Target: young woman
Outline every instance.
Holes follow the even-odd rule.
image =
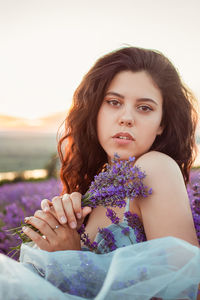
[[[27,299],[76,299],[90,298],[95,299],[150,299],[154,297],[165,299],[196,299],[200,280],[200,251],[186,189],[190,169],[195,157],[195,131],[197,120],[192,94],[184,87],[176,70],[167,58],[158,52],[139,48],[128,47],[110,53],[99,59],[86,75],[74,94],[73,105],[66,119],[66,131],[59,143],[59,151],[62,163],[61,174],[63,185],[63,195],[50,200],[44,199],[41,204],[42,208],[25,221],[40,230],[44,237],[25,226],[24,231],[40,249],[36,249],[26,245],[22,247],[20,265],[2,256],[0,284],[3,291],[9,288],[10,295],[15,292],[16,297]],[[106,209],[101,206],[95,208],[81,207],[81,197],[87,190],[94,176],[101,171],[106,161],[110,163],[115,153],[119,154],[121,160],[126,160],[131,156],[135,156],[135,165],[139,166],[146,173],[145,184],[153,190],[152,194],[146,198],[127,199],[126,210],[137,216],[138,223],[131,230],[132,244],[127,236],[122,234],[120,227],[114,224],[105,216]],[[91,241],[96,241],[101,255],[83,250],[77,229],[84,222]],[[110,228],[116,241],[117,249],[108,253],[104,252],[106,241],[98,232],[99,228]],[[114,208],[123,226],[127,222],[123,217],[124,208]],[[33,282],[42,288],[34,292],[31,285]],[[14,275],[10,275],[9,266],[15,267]],[[138,238],[138,231],[145,233],[142,238]],[[9,274],[10,281],[4,277]],[[14,297],[6,299],[19,299]]]

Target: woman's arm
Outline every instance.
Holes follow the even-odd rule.
[[[146,198],[138,199],[137,202],[141,211],[142,218],[147,240],[169,236],[173,236],[184,240],[198,247],[199,245],[196,234],[188,197],[182,174],[178,165],[172,158],[162,153],[154,151],[152,151],[143,155],[136,161],[136,165],[146,172],[145,184],[153,190],[153,194]]]

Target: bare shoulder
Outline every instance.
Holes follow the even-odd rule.
[[[155,151],[152,151],[148,152],[139,157],[136,161],[136,165],[144,165],[144,163],[147,167],[151,166],[149,167],[157,168],[162,166],[163,165],[169,165],[174,168],[179,168],[178,165],[174,159],[173,159],[169,156],[161,152]]]
[[[141,168],[141,170],[145,172],[147,176],[147,180],[154,180],[159,179],[159,181],[163,179],[167,179],[168,182],[171,181],[170,178],[174,180],[174,178],[176,182],[179,181],[185,186],[184,181],[180,168],[174,159],[173,159],[169,156],[163,153],[156,151],[151,151],[147,153],[146,153],[137,159],[135,165]]]
[[[143,155],[138,159],[136,161],[135,165],[141,168],[146,174],[144,181],[147,186],[152,189],[152,194],[146,198],[141,198],[137,201],[141,214],[144,228],[148,240],[168,236],[172,236],[180,238],[187,241],[192,244],[198,246],[198,243],[196,235],[189,201],[187,191],[181,171],[177,163],[169,156],[159,152],[152,151]]]

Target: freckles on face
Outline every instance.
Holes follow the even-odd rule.
[[[157,135],[161,134],[163,129],[161,126],[162,112],[162,103],[163,101],[161,92],[155,84],[149,74],[144,71],[136,72],[126,71],[122,71],[115,76],[106,92],[101,106],[97,116],[97,129],[98,139],[100,144],[107,154],[109,158],[114,156],[114,153],[118,153],[121,159],[127,159],[131,156],[139,157],[150,149]]]

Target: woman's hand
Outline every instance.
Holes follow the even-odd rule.
[[[79,192],[74,192],[70,194],[65,194],[62,196],[57,196],[52,199],[52,202],[47,199],[42,200],[41,205],[42,210],[45,212],[51,212],[53,207],[55,211],[56,217],[60,224],[66,224],[68,223],[71,228],[74,229],[76,228],[79,229],[83,222],[87,214],[88,215],[92,211],[91,207],[86,207],[82,208],[81,205],[81,200],[82,196]]]
[[[32,241],[36,243],[39,248],[51,252],[55,251],[68,250],[81,250],[80,236],[76,229],[71,229],[67,224],[61,225],[57,220],[53,212],[50,213],[46,212],[41,211],[43,210],[39,210],[35,212],[34,216],[29,217],[24,219],[27,224],[30,224],[39,230],[43,236],[33,230],[27,226],[23,227],[23,231]]]

